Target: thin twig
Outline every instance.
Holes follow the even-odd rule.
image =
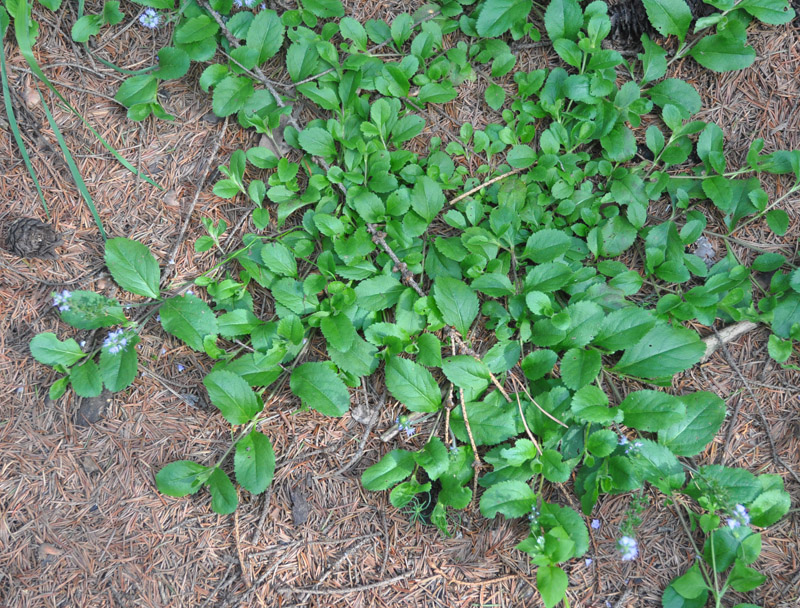
[[[427,295],[414,278],[406,263],[400,260],[398,256],[386,242],[386,233],[379,231],[375,225],[368,223],[367,228],[368,232],[372,235],[372,239],[374,243],[381,247],[394,263],[396,271],[400,272],[403,279],[420,297],[426,297]]]
[[[234,519],[234,532],[235,546],[240,567],[245,584],[248,588],[252,587],[252,581],[248,570],[245,565],[244,553],[241,546],[239,524],[239,509],[236,509]]]
[[[520,382],[519,385],[530,401],[546,416],[558,424],[564,427],[564,428],[568,428],[568,426],[548,412],[543,408],[538,403],[531,395],[528,391],[523,382]]]
[[[311,541],[302,538],[294,541],[282,543],[268,547],[257,553],[251,555],[251,559],[260,559],[278,552],[284,552],[301,546],[305,548],[313,546],[336,545],[365,539],[369,540],[378,537],[381,533],[375,532],[342,539],[327,539]]]
[[[379,574],[380,578],[384,575],[388,562],[390,547],[389,529],[386,520],[385,512],[382,510],[379,512],[383,531],[384,542],[385,546],[383,558]]]
[[[437,566],[429,561],[428,563],[431,569],[447,581],[447,582],[468,587],[477,587],[487,585],[491,585],[519,578],[523,579],[525,578],[517,574],[506,575],[491,580],[475,581],[466,581],[453,578],[449,576]]]
[[[445,407],[446,411],[445,422],[445,428],[444,439],[445,445],[449,444],[451,431],[450,426],[450,418],[451,412],[455,405],[453,401],[453,391],[454,387],[453,383],[450,383],[445,400]],[[452,335],[450,340],[452,356],[456,356],[456,352],[455,341]]]
[[[544,40],[530,43],[514,44],[511,45],[511,51],[512,53],[516,51],[540,48],[548,48],[552,47],[552,41],[548,40]]]
[[[503,174],[495,177],[481,184],[458,196],[449,202],[446,207],[451,207],[465,198],[509,176],[519,173],[523,169],[517,168]]]
[[[725,327],[718,332],[714,329],[714,334],[707,337],[702,340],[706,346],[706,351],[699,363],[706,362],[720,346],[734,340],[742,335],[760,326],[750,321],[742,321]]]
[[[470,356],[479,362],[483,362],[481,356],[473,349],[467,345],[459,332],[450,326],[445,326],[445,331],[451,339],[455,340],[459,350],[465,354]],[[497,378],[491,371],[487,370],[491,381],[500,392],[506,401],[510,403],[512,401],[509,395]]]
[[[542,455],[542,450],[540,446],[531,431],[528,425],[525,417],[520,399],[518,393],[515,392],[515,395],[519,410],[522,421],[526,432],[530,440],[534,445],[538,453]],[[513,377],[515,380],[517,378]]]
[[[728,424],[724,439],[721,446],[719,459],[718,461],[720,465],[724,465],[726,457],[726,447],[731,445],[731,441],[743,400],[741,397],[736,402],[736,404],[728,420]]]
[[[392,584],[411,576],[412,572],[408,571],[389,579],[384,580],[373,583],[357,586],[344,588],[321,589],[292,587],[288,585],[282,585],[276,590],[286,593],[306,593],[310,595],[344,595],[368,590]]]
[[[459,396],[461,404],[461,408],[466,431],[473,451],[473,485],[472,500],[475,500],[477,491],[477,482],[479,473],[482,467],[482,464],[478,455],[476,443],[472,433],[466,408],[463,388],[459,387]]]

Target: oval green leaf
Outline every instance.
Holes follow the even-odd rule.
[[[265,491],[272,481],[275,468],[275,457],[271,442],[267,436],[256,430],[254,430],[237,442],[234,460],[234,464],[236,479],[239,484],[253,494],[258,494]]]
[[[441,391],[431,373],[424,367],[408,359],[404,359],[395,355],[390,358],[386,366],[386,386],[390,393],[410,410],[418,412],[435,412],[441,407]]]
[[[239,376],[229,371],[213,371],[204,378],[203,383],[207,390],[210,400],[220,411],[225,419],[232,424],[245,424],[261,411],[262,407],[253,391],[245,380]]]
[[[328,364],[321,362],[309,362],[298,366],[292,373],[290,380],[291,391],[300,398],[303,405],[311,408],[327,416],[340,417],[349,410],[350,400],[348,389],[344,383]]]
[[[105,258],[106,264],[116,283],[124,289],[136,294],[152,298],[159,298],[160,271],[158,263],[147,247],[141,243],[130,239],[120,237],[108,240],[105,249]]]

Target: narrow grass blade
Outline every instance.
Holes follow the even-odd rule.
[[[131,70],[118,66],[111,62],[95,54],[89,49],[88,44],[84,43],[83,45],[87,53],[92,56],[92,58],[98,61],[104,65],[120,73],[128,75],[139,75],[148,73],[156,69],[159,66],[152,66],[136,70]]]
[[[119,154],[116,149],[107,142],[91,125],[64,97],[52,84],[43,72],[35,58],[32,47],[34,37],[31,33],[31,6],[28,0],[18,0],[14,14],[13,12],[15,34],[20,51],[32,71],[56,96],[60,98],[70,111],[75,114],[113,156],[119,162],[139,178],[162,190],[163,188],[136,168]]]
[[[6,66],[4,52],[0,44],[0,77],[2,80],[2,88],[4,103],[9,125],[22,157],[25,165],[33,181],[44,209],[47,217],[50,217],[48,207],[35,170],[33,167],[23,139],[21,136],[11,100]]]
[[[107,238],[102,222],[89,192],[78,168],[69,150],[57,124],[49,109],[44,97],[37,87],[37,91],[41,100],[43,109],[47,117],[49,123],[55,134],[55,135],[77,187],[84,199],[91,212],[93,217],[104,240]]]

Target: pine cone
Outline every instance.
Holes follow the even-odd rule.
[[[6,249],[13,254],[23,258],[56,259],[56,254],[54,249],[62,243],[62,236],[56,232],[52,226],[34,218],[19,218],[10,224],[7,230],[5,242]]]
[[[611,23],[611,30],[609,38],[627,47],[632,46],[637,46],[643,33],[653,34],[655,30],[650,23],[645,9],[641,0],[623,1],[608,6],[608,13]]]
[[[622,0],[613,4],[609,3],[608,12],[611,23],[611,30],[609,38],[626,46],[638,47],[642,33],[648,33],[651,37],[657,33],[650,22],[642,0]],[[714,7],[704,3],[703,0],[686,0],[694,20],[707,16],[715,11]]]

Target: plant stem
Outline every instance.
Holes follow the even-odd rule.
[[[800,190],[800,182],[797,182],[790,190],[767,206],[753,217],[733,228],[729,231],[728,236],[757,220],[762,217],[788,197]]]
[[[681,510],[684,506],[673,493],[672,498],[674,502],[676,514],[678,515],[681,524],[691,543],[696,555],[701,556],[701,553],[692,535],[691,530],[684,518]],[[704,560],[701,559],[700,564],[700,570],[704,580],[708,588],[712,590],[711,578],[707,570],[707,566]],[[713,550],[713,541],[712,543],[712,552]]]
[[[668,67],[677,60],[685,56],[691,48],[695,46],[698,42],[704,38],[706,34],[695,37],[691,42],[687,43],[683,42],[672,58],[667,63],[667,67]],[[723,17],[735,10],[744,0],[738,0],[731,8],[722,12],[721,15]],[[710,29],[713,25],[704,28],[695,34],[705,32]]]

